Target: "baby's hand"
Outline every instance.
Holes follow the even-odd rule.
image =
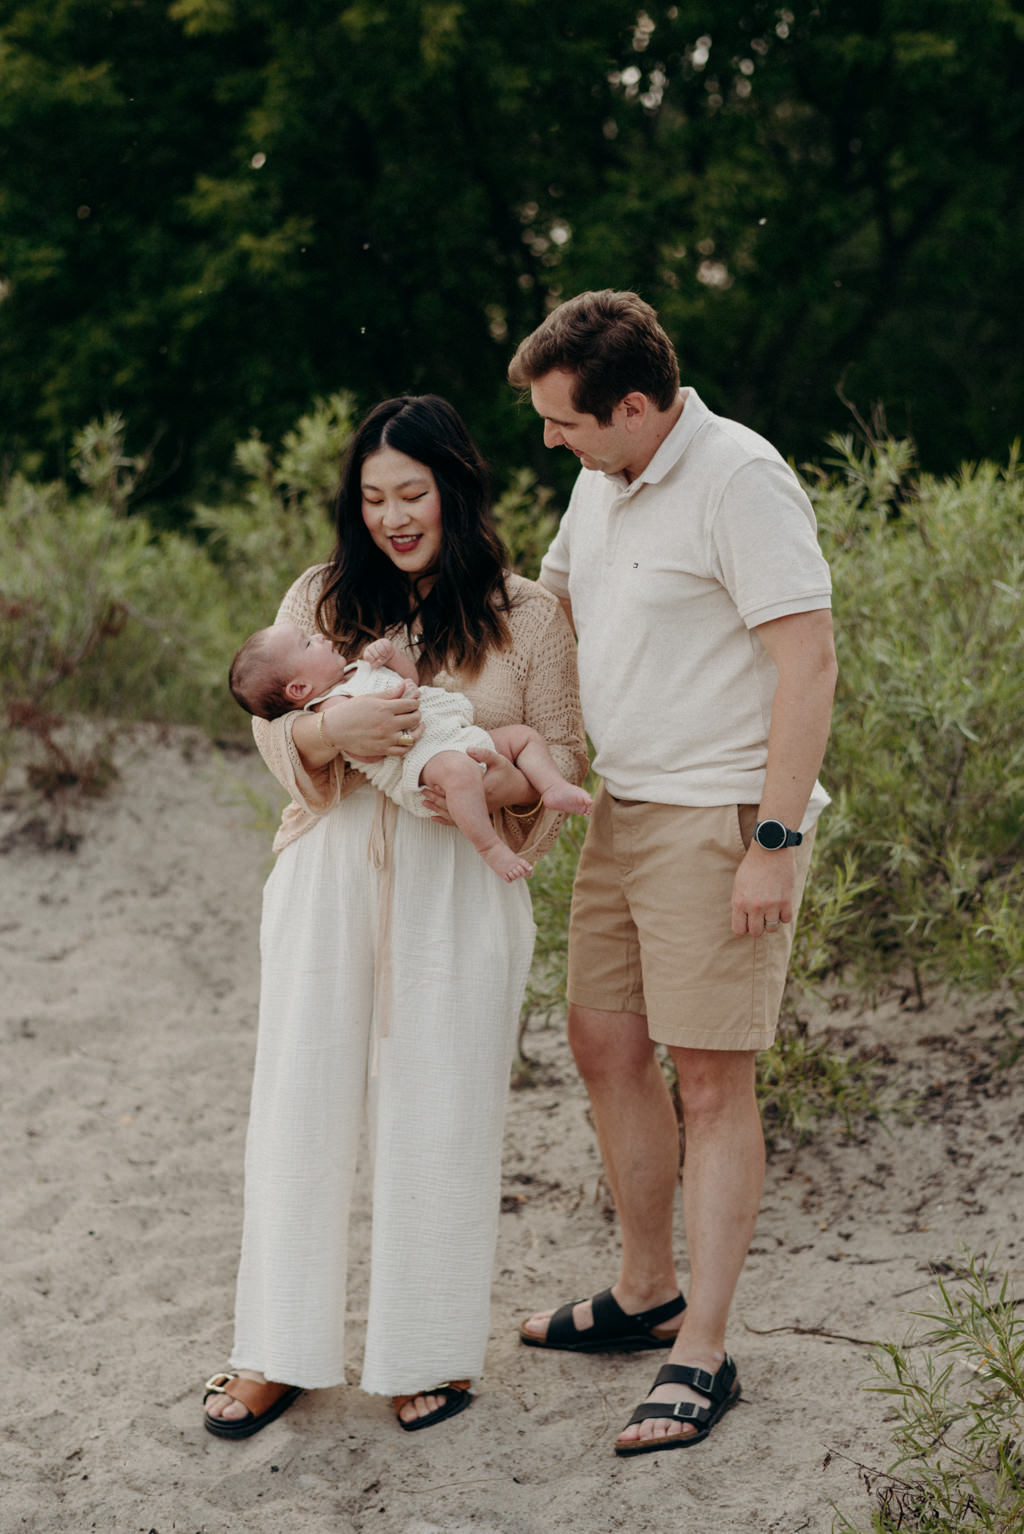
[[[395,659],[396,653],[395,645],[389,638],[380,638],[367,645],[362,653],[362,658],[375,668],[391,665]]]

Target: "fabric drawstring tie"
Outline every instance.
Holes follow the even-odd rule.
[[[391,934],[394,887],[393,847],[398,810],[394,802],[378,791],[375,796],[374,814],[367,846],[367,858],[370,865],[379,875],[377,928],[374,957],[375,975],[373,1010],[373,1044],[371,1076],[378,1075],[379,1040],[389,1035],[391,996]]]

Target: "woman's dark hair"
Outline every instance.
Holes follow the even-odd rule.
[[[427,681],[444,668],[478,672],[489,649],[509,643],[506,615],[511,605],[505,579],[507,556],[492,517],[487,469],[457,411],[440,396],[404,396],[378,404],[358,427],[347,452],[334,509],[336,540],[316,612],[317,625],[348,656],[370,640],[419,619],[422,629],[420,674]],[[364,460],[382,447],[390,447],[430,469],[441,500],[441,545],[432,588],[420,599],[415,586],[374,543],[363,520],[361,479]]]

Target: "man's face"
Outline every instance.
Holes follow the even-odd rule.
[[[556,368],[535,381],[531,387],[532,405],[544,421],[544,443],[549,448],[565,447],[576,456],[584,468],[612,475],[625,471],[635,450],[635,442],[625,428],[624,406],[617,406],[610,423],[603,427],[594,415],[577,412],[572,403],[574,374]]]

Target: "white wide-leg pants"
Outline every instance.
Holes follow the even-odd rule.
[[[527,885],[500,880],[458,831],[398,811],[389,853],[394,871],[387,1033],[378,1042],[377,1075],[371,1076],[380,876],[368,856],[377,795],[366,786],[281,853],[265,888],[261,938],[262,977],[258,1044],[246,1154],[245,1211],[232,1366],[262,1371],[267,1378],[314,1389],[344,1381],[344,1333],[351,1193],[364,1110],[368,1112],[373,1178],[373,1227],[369,1305],[362,1388],[372,1393],[403,1394],[481,1372],[489,1322],[489,1299],[500,1200],[500,1154],[510,1063],[535,934]]]

